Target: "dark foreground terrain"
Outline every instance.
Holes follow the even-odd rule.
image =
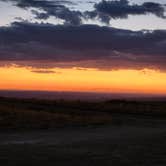
[[[48,166],[115,166],[166,166],[166,129],[165,102],[139,102],[117,101],[110,101],[98,103],[83,103],[79,101],[70,102],[60,101],[24,100],[1,98],[0,103],[0,120],[1,124],[0,137],[0,166],[27,166],[31,165]]]
[[[21,132],[15,131],[11,132],[1,132],[0,137],[0,165],[5,166],[34,166],[38,165],[43,166],[51,166],[55,165],[60,166],[109,166],[113,165],[118,166],[122,165],[131,166],[166,166],[166,125],[163,125],[163,122],[157,122],[157,127],[151,126],[145,119],[140,122],[142,123],[144,120],[144,125],[138,126],[140,125],[117,125],[97,127],[90,127],[76,128],[49,130],[40,130]]]

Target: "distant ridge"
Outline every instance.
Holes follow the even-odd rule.
[[[30,98],[45,99],[54,100],[58,99],[71,100],[77,100],[94,101],[105,100],[120,99],[139,100],[166,100],[166,95],[150,95],[141,94],[117,93],[103,93],[85,92],[74,92],[48,91],[29,91],[11,90],[0,90],[0,96],[3,97],[22,98]]]

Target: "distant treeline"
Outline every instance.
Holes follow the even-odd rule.
[[[65,100],[61,99],[57,100],[27,99],[10,98],[0,97],[0,106],[4,105],[9,107],[12,108],[25,109],[29,109],[35,111],[41,111],[52,112],[56,111],[65,113],[82,114],[96,114],[101,112],[114,113],[120,113],[141,114],[159,114],[166,115],[166,101],[136,101],[128,100],[120,99],[122,100],[115,99],[117,100],[96,101],[96,102],[91,101],[71,100]]]

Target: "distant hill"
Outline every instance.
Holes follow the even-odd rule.
[[[139,100],[151,100],[149,101],[156,100],[158,101],[163,100],[161,101],[166,100],[166,96],[162,95],[149,95],[141,94],[117,93],[101,93],[83,92],[70,92],[46,91],[26,91],[8,90],[0,90],[0,95],[1,97],[5,97],[24,98],[30,98],[47,99],[52,100],[59,99],[70,100],[74,100],[93,101],[102,101],[114,99],[120,99]]]

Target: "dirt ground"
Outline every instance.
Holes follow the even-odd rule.
[[[50,166],[166,166],[166,120],[153,117],[141,117],[125,115],[126,116],[113,115],[113,125],[98,126],[62,128],[51,130],[42,130],[20,131],[0,131],[0,166]]]

